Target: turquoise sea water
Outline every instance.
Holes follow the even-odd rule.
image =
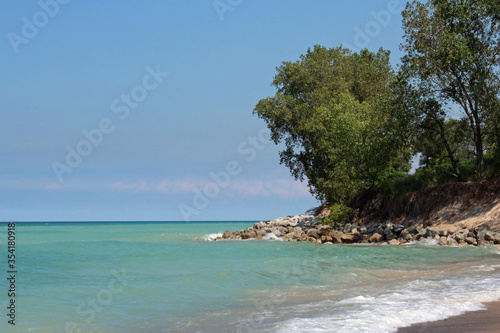
[[[438,319],[481,308],[481,303],[500,299],[500,251],[494,247],[466,248],[438,247],[429,242],[398,247],[347,245],[323,245],[274,241],[209,241],[219,233],[241,229],[252,226],[251,222],[147,223],[16,223],[16,326],[8,325],[7,308],[9,303],[7,273],[7,224],[0,225],[0,250],[5,252],[0,289],[3,312],[0,332],[392,332],[399,327],[413,323]]]

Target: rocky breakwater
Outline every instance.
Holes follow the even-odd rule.
[[[421,224],[402,224],[387,222],[382,223],[376,222],[370,222],[363,224],[350,223],[342,224],[337,224],[333,226],[324,225],[321,218],[308,215],[282,217],[271,221],[257,223],[246,229],[233,232],[228,231],[214,240],[279,240],[291,242],[305,241],[320,244],[387,243],[391,245],[399,245],[411,242],[429,240],[441,245],[456,246],[463,246],[500,245],[500,232],[493,231],[486,228],[447,230],[436,227],[425,227]]]

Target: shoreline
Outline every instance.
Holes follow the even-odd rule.
[[[484,310],[473,311],[464,313],[464,314],[437,321],[427,322],[412,325],[408,327],[399,328],[397,333],[446,333],[450,332],[459,333],[489,333],[500,332],[500,300],[498,301],[483,304],[488,308]]]
[[[264,222],[257,223],[245,229],[232,232],[228,230],[214,241],[227,239],[238,240],[247,240],[251,239],[260,240],[281,240],[289,242],[298,242],[305,241],[320,244],[387,244],[397,246],[419,241],[430,240],[438,245],[457,246],[482,246],[487,245],[500,246],[500,232],[487,227],[479,228],[463,228],[458,229],[427,225],[421,221],[406,221],[406,223],[378,222],[352,223],[336,224],[332,226],[323,224],[323,218],[311,215],[301,215],[297,216],[287,216]]]

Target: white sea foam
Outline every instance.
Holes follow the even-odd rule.
[[[283,239],[274,233],[270,232],[263,236],[263,240],[270,241],[283,241]],[[213,241],[218,237],[222,237],[223,235],[223,233],[213,233],[202,236],[201,239],[204,241]],[[255,238],[251,238],[247,240],[250,241],[255,240]]]
[[[401,284],[393,291],[367,295],[359,295],[345,298],[339,301],[330,300],[300,305],[297,311],[303,313],[307,308],[309,314],[317,314],[306,318],[294,318],[281,323],[277,328],[276,332],[396,332],[399,327],[404,327],[416,323],[440,320],[467,312],[480,310],[485,308],[482,303],[493,301],[500,299],[500,277],[497,270],[496,275],[474,278],[466,277],[435,281],[418,280]]]
[[[218,237],[222,237],[223,235],[223,233],[214,233],[210,234],[203,236],[203,240],[206,241],[213,241]]]
[[[435,238],[426,238],[424,239],[418,240],[407,242],[409,243],[404,244],[404,246],[418,245],[425,246],[438,246],[438,240]]]
[[[269,240],[282,241],[282,238],[277,236],[275,233],[271,232],[263,236],[263,240]]]

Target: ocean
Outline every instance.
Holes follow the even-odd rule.
[[[279,332],[395,332],[397,328],[415,323],[441,319],[484,307],[481,303],[500,299],[500,251],[493,247],[440,247],[430,241],[395,247],[379,245],[324,245],[275,241],[210,241],[227,230],[235,231],[251,226],[255,221],[237,222],[202,222],[180,223],[171,222],[61,223],[16,223],[15,228],[15,273],[8,273],[8,228],[6,222],[0,226],[0,248],[4,253],[0,288],[2,315],[0,332]],[[8,324],[11,298],[15,303],[15,325]],[[7,296],[14,285],[15,297]]]

